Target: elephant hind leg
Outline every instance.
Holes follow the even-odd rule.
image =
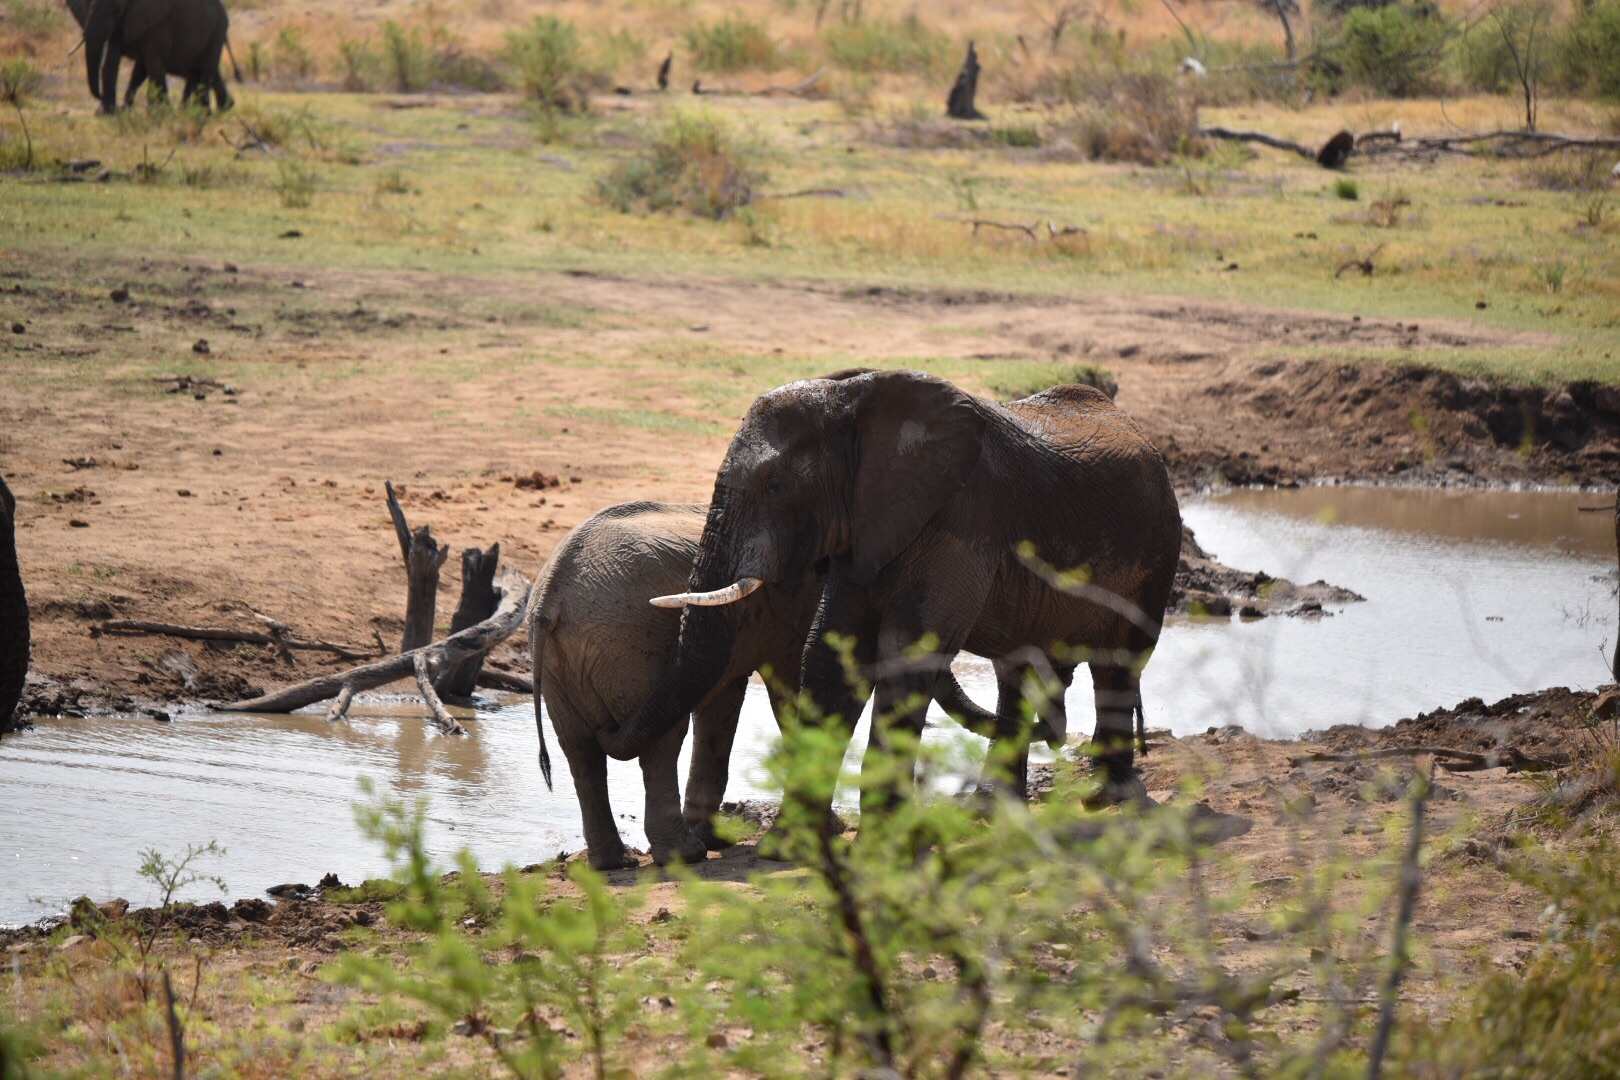
[[[1108,802],[1141,801],[1146,799],[1146,789],[1135,766],[1133,721],[1140,709],[1140,683],[1134,672],[1128,667],[1102,664],[1094,661],[1092,667],[1097,723],[1093,738],[1092,753],[1098,769],[1104,773],[1103,799]]]
[[[568,762],[581,812],[589,865],[598,871],[633,867],[638,864],[627,851],[618,830],[609,798],[606,756],[591,736],[592,726],[560,698],[549,696],[546,703],[553,727]]]

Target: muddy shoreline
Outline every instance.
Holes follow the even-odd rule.
[[[1475,799],[1466,790],[1484,785],[1496,793],[1491,800],[1479,799],[1477,809],[1495,808],[1475,823],[1476,836],[1462,850],[1488,853],[1509,839],[1508,819],[1500,813],[1531,801],[1561,800],[1578,812],[1584,791],[1563,782],[1558,770],[1590,748],[1586,723],[1620,714],[1620,687],[1606,686],[1590,692],[1557,687],[1485,703],[1476,697],[1377,729],[1341,725],[1292,740],[1264,739],[1237,728],[1212,728],[1202,734],[1178,738],[1156,728],[1149,731],[1150,752],[1142,760],[1144,774],[1157,801],[1176,802],[1175,778],[1190,770],[1209,770],[1200,804],[1224,826],[1241,826],[1232,836],[1275,828],[1287,815],[1270,820],[1283,807],[1309,806],[1311,813],[1361,812],[1393,796],[1368,797],[1382,770],[1406,774],[1427,760],[1421,748],[1437,746],[1485,754],[1502,763],[1487,769],[1440,773],[1439,799],[1467,804]],[[280,949],[305,949],[317,957],[344,949],[343,930],[386,925],[385,904],[373,885],[345,882],[341,868],[315,883],[287,882],[231,901],[175,904],[169,924],[205,947],[230,947],[249,940]],[[67,913],[0,930],[0,950],[16,953],[45,947],[45,940],[67,924],[75,934],[93,935],[99,920],[128,918],[146,926],[159,919],[155,909],[132,909],[125,899],[82,897]],[[751,871],[782,869],[785,865],[758,857],[751,836],[693,868],[700,878],[741,882]],[[774,820],[776,805],[766,799],[728,803],[721,809],[760,833]],[[523,867],[524,873],[546,873],[564,881],[566,863],[583,858],[582,850]],[[615,886],[634,886],[654,866],[642,852],[640,867],[606,874]],[[1543,763],[1551,765],[1552,784],[1535,784],[1527,777]],[[1032,789],[1038,798],[1050,790],[1050,765],[1044,779],[1032,772]],[[1412,754],[1378,759],[1356,755],[1403,749]],[[57,948],[72,949],[74,937]]]

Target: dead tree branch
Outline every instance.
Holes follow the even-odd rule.
[[[482,655],[511,636],[521,627],[529,590],[529,582],[514,568],[508,567],[501,585],[501,601],[494,614],[482,622],[452,635],[441,642],[421,649],[386,657],[354,668],[317,677],[253,699],[219,705],[221,711],[273,713],[285,713],[341,695],[347,686],[350,694],[382,686],[414,674],[416,652],[426,652],[441,668],[475,655]]]
[[[1317,151],[1302,144],[1257,131],[1238,129],[1231,129],[1219,126],[1199,126],[1194,132],[1199,137],[1258,143],[1275,148],[1291,152],[1315,161]]]
[[[357,660],[375,655],[363,645],[303,639],[290,636],[284,624],[278,624],[268,633],[220,628],[198,627],[140,620],[107,620],[90,627],[93,637],[105,634],[128,635],[149,634],[175,637],[192,640],[206,640],[262,645],[293,650],[329,652],[343,659]]]
[[[1487,754],[1432,746],[1416,746],[1343,753],[1316,752],[1290,759],[1290,764],[1295,767],[1307,762],[1361,762],[1400,757],[1429,756],[1438,759],[1440,767],[1453,772],[1479,771],[1496,768],[1504,768],[1511,772],[1523,771],[1528,772],[1549,771],[1559,768],[1563,762],[1530,757],[1513,747],[1508,747],[1501,751]]]
[[[1348,270],[1354,269],[1358,270],[1365,276],[1370,277],[1374,271],[1374,260],[1381,251],[1385,245],[1379,244],[1369,251],[1365,257],[1359,260],[1353,259],[1341,264],[1334,276],[1336,280]]]
[[[476,685],[484,688],[533,695],[533,680],[528,677],[487,668],[479,672]]]
[[[1368,1080],[1381,1080],[1383,1060],[1393,1031],[1401,984],[1411,961],[1408,936],[1421,880],[1420,856],[1426,804],[1433,785],[1431,779],[1414,776],[1409,793],[1412,816],[1411,828],[1402,860],[1397,912],[1392,941],[1390,967],[1382,992],[1378,1026],[1368,1056]]]
[[[412,653],[414,670],[419,690],[433,717],[435,724],[444,734],[465,735],[466,731],[447,710],[434,687],[430,667],[429,658],[425,650],[418,650]]]

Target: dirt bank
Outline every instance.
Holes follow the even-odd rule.
[[[561,534],[602,506],[637,498],[704,499],[734,422],[757,392],[784,380],[850,365],[912,358],[987,394],[1014,378],[1052,381],[1070,361],[1104,365],[1118,378],[1118,400],[1155,438],[1184,489],[1215,481],[1288,483],[1327,476],[1441,483],[1538,480],[1606,483],[1620,476],[1617,395],[1603,387],[1510,391],[1426,370],[1272,358],[1289,348],[1499,349],[1542,339],[1463,322],[1424,325],[1149,297],[1057,298],[575,274],[518,274],[487,278],[190,263],[105,266],[91,272],[41,259],[14,271],[5,309],[27,332],[1,336],[0,467],[18,496],[18,548],[37,623],[28,708],[42,714],[166,708],[176,701],[237,698],[328,666],[318,653],[285,657],[269,647],[90,635],[91,624],[112,617],[261,630],[265,614],[302,636],[365,645],[398,643],[405,586],[380,487],[392,478],[413,524],[426,523],[455,550],[500,541],[507,560],[534,574]],[[1250,568],[1227,572],[1192,558],[1185,567],[1180,601],[1217,611],[1285,607],[1285,592]],[[439,612],[452,611],[459,581],[444,575]],[[1286,603],[1301,610],[1332,598],[1306,591]],[[559,481],[543,490],[515,482],[538,471]],[[496,664],[522,664],[510,650]]]

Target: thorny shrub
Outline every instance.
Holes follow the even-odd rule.
[[[764,25],[739,16],[728,14],[717,21],[692,25],[682,31],[683,39],[699,70],[722,73],[750,70],[771,71],[779,65],[777,44]]]
[[[681,211],[700,217],[721,221],[749,203],[766,176],[761,160],[764,151],[709,111],[677,111],[668,116],[642,150],[620,162],[596,182],[597,195],[605,204],[621,212]]]
[[[507,33],[506,58],[514,73],[514,81],[527,99],[544,109],[565,112],[585,111],[588,107],[587,67],[578,31],[572,22],[548,15],[535,17],[524,30]]]

